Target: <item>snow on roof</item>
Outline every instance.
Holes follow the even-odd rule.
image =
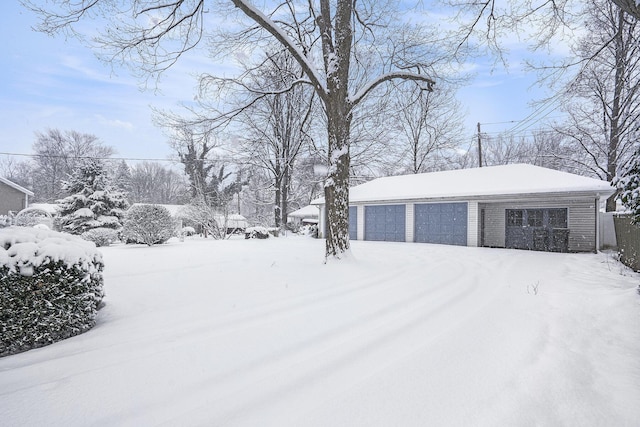
[[[350,202],[402,200],[437,198],[449,198],[548,193],[591,192],[607,197],[615,191],[609,182],[527,164],[514,164],[479,168],[446,171],[379,178],[350,189]],[[325,199],[316,199],[312,204],[323,204]]]
[[[0,182],[1,182],[13,188],[26,194],[30,196],[34,196],[33,192],[17,184],[16,184],[9,180],[5,178],[0,176]]]
[[[215,215],[215,219],[219,226],[223,226],[226,224],[227,228],[248,228],[248,220],[243,216],[239,214],[229,214],[225,217],[224,215]]]
[[[288,217],[301,218],[318,218],[319,215],[318,206],[309,205],[292,212],[287,215]]]
[[[49,213],[52,216],[57,214],[59,210],[59,205],[50,203],[30,203],[28,208],[33,208],[42,210]]]
[[[133,206],[144,205],[153,205],[162,206],[166,208],[173,217],[179,216],[183,214],[184,212],[185,206],[183,205],[164,204],[142,203],[135,203],[131,205]]]

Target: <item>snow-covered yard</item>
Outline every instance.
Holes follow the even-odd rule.
[[[276,239],[218,241],[195,239],[154,247],[122,245],[104,248],[106,305],[99,313],[97,326],[88,333],[42,348],[0,359],[0,424],[4,426],[34,425],[85,426],[92,425],[283,426],[640,426],[640,297],[636,291],[640,278],[605,254],[564,254],[417,244],[352,242],[354,259],[323,265],[323,241],[302,237]]]

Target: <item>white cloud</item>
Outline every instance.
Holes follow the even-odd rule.
[[[117,119],[109,119],[99,114],[93,115],[98,121],[100,123],[107,126],[124,129],[131,131],[136,127],[130,122],[124,121]]]

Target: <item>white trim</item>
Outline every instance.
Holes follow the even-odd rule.
[[[467,246],[474,247],[479,247],[478,237],[479,233],[479,218],[480,220],[478,201],[468,201],[467,204]]]
[[[415,207],[414,203],[405,203],[405,242],[415,242]]]

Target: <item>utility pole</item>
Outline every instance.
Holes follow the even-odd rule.
[[[479,167],[482,167],[482,152],[481,133],[481,125],[479,121],[477,124],[477,132],[478,152],[478,161]]]

